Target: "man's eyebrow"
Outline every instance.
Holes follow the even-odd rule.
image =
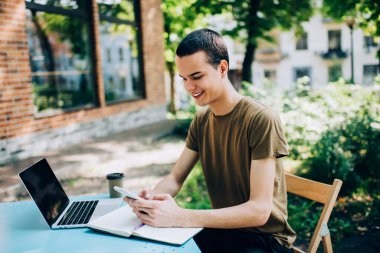
[[[189,75],[189,77],[193,77],[194,76],[201,73],[201,71],[196,71],[198,72],[195,72]],[[179,74],[180,77],[183,78],[184,78],[184,77]]]

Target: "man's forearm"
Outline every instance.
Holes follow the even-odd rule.
[[[177,195],[177,194],[181,188],[183,183],[190,172],[198,160],[199,154],[196,152],[185,147],[176,163],[173,168],[170,174],[164,177],[154,188],[154,193],[165,193],[169,194],[173,197]]]
[[[153,191],[156,193],[165,193],[169,194],[174,197],[179,191],[181,187],[182,186],[178,184],[174,177],[170,174],[166,176],[154,187]]]
[[[185,227],[197,227],[220,228],[232,228],[255,227],[264,225],[267,221],[269,217],[271,211],[272,205],[263,203],[259,203],[252,201],[247,202],[236,206],[225,208],[220,209],[202,210],[196,210],[184,209]]]

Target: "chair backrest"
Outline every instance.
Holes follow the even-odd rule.
[[[342,181],[338,179],[335,179],[332,185],[322,183],[308,179],[297,176],[291,174],[285,173],[286,180],[287,192],[312,200],[320,203],[324,205],[323,209],[314,232],[310,243],[307,252],[310,253],[315,253],[318,247],[321,240],[323,241],[324,252],[332,252],[332,248],[331,239],[327,225],[329,219],[337,198],[339,192],[342,184]],[[294,252],[303,252],[303,251],[295,247],[294,248]]]

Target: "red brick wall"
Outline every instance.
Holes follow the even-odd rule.
[[[33,117],[33,112],[32,89],[30,78],[29,54],[25,29],[25,5],[23,1],[16,1],[6,0],[0,2],[0,139],[4,139],[13,136],[22,129],[30,128]]]
[[[165,67],[163,55],[164,50],[163,41],[163,17],[160,8],[161,0],[141,0],[142,39],[145,79],[146,98],[137,101],[120,103],[109,106],[104,105],[103,84],[101,68],[101,58],[99,45],[95,48],[96,52],[95,63],[97,75],[96,86],[100,93],[100,106],[93,109],[83,109],[71,112],[62,113],[47,117],[36,117],[34,112],[30,65],[29,64],[29,53],[25,28],[25,0],[1,0],[0,5],[0,140],[16,137],[49,129],[67,126],[73,123],[90,121],[123,112],[129,112],[139,109],[165,104],[165,95],[164,72]],[[95,30],[95,42],[99,42],[97,14],[94,18]],[[98,9],[94,3],[93,9]]]

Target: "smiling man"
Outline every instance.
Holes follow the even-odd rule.
[[[296,235],[287,222],[287,202],[285,180],[282,162],[280,158],[288,154],[287,146],[279,116],[265,105],[249,97],[244,97],[235,91],[228,77],[229,59],[225,43],[219,34],[209,29],[201,29],[188,34],[179,45],[176,52],[176,64],[186,89],[198,105],[203,106],[208,105],[208,109],[197,114],[190,125],[185,147],[170,174],[162,179],[153,190],[144,190],[139,194],[146,199],[140,200],[127,200],[139,218],[146,224],[161,227],[205,227],[194,239],[203,252],[292,252],[291,247]],[[193,210],[180,208],[173,198],[179,191],[188,175],[198,160],[201,162],[211,203],[213,208],[209,210]]]

